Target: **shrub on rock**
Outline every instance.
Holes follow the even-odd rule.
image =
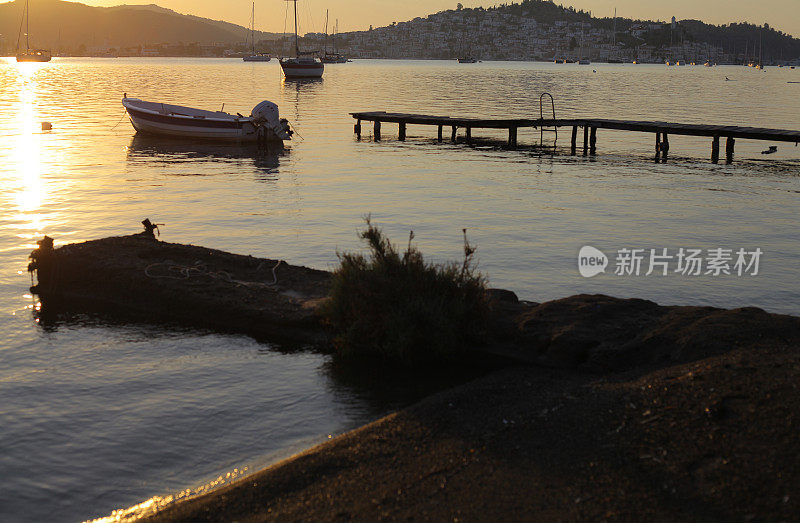
[[[358,253],[339,253],[340,266],[335,270],[330,295],[321,311],[333,331],[337,354],[344,357],[373,356],[409,365],[420,362],[453,358],[466,347],[479,341],[484,332],[489,311],[486,289],[486,280],[476,269],[473,259],[475,250],[469,243],[464,229],[464,259],[462,263],[431,264],[425,261],[421,253],[412,243],[415,234],[410,233],[408,247],[402,254],[367,217],[366,228],[359,235],[369,246],[369,256]]]

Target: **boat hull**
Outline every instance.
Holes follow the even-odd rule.
[[[261,56],[255,55],[257,56],[247,56],[243,57],[243,61],[248,62],[267,62],[271,61],[271,57],[267,56]]]
[[[47,62],[51,61],[51,54],[46,51],[35,51],[37,52],[19,53],[16,56],[16,62]]]
[[[270,142],[280,142],[284,141],[268,128],[263,128],[262,137],[259,138],[259,129],[247,118],[227,119],[203,118],[162,114],[153,111],[143,110],[123,101],[134,128],[138,132],[146,134],[217,141],[246,143],[255,142],[262,140]]]
[[[281,65],[285,78],[321,78],[324,71],[324,64],[320,62],[302,62],[286,61],[281,61]]]

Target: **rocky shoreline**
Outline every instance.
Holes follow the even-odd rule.
[[[204,496],[168,506],[149,521],[432,520],[784,520],[795,520],[800,510],[800,462],[798,384],[800,380],[800,339],[768,346],[750,346],[683,364],[630,370],[602,375],[536,367],[512,367],[431,397],[415,405]]]
[[[750,519],[793,520],[800,511],[800,439],[796,438],[800,416],[800,317],[770,314],[757,308],[666,307],[642,300],[580,295],[540,304],[519,301],[511,291],[493,290],[489,341],[475,351],[504,357],[511,364],[482,378],[444,392],[211,493],[170,505],[148,519],[208,521],[383,519]],[[44,256],[34,256],[43,306],[60,310],[77,307],[122,311],[300,343],[320,343],[326,336],[315,310],[329,289],[330,273],[193,246],[164,243],[140,234],[61,247]]]

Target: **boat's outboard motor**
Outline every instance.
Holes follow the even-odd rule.
[[[268,101],[261,101],[252,111],[251,115],[252,121],[256,124],[264,127],[273,131],[278,138],[284,140],[290,139],[293,132],[290,128],[287,120],[279,118],[279,112],[278,107],[275,103]]]

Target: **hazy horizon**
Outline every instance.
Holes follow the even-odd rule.
[[[744,0],[674,0],[668,4],[651,0],[567,0],[562,4],[591,12],[595,17],[612,17],[616,7],[618,16],[635,19],[668,20],[673,16],[679,19],[698,19],[708,23],[719,24],[744,21],[760,25],[766,22],[776,29],[800,38],[800,22],[797,0],[764,0],[758,3]],[[401,4],[384,0],[373,0],[367,3],[354,0],[323,1],[319,0],[301,0],[298,6],[301,32],[322,32],[325,27],[325,11],[330,10],[329,31],[338,18],[341,32],[369,29],[370,25],[378,27],[429,15],[439,11],[456,8],[457,0],[407,0]],[[77,2],[93,6],[142,5],[153,4],[179,12],[249,26],[252,0],[229,0],[223,7],[215,0],[85,0]],[[256,1],[256,29],[271,32],[282,32],[284,28],[291,29],[291,16],[286,17],[288,2],[278,0]],[[462,0],[464,7],[491,7],[500,3]],[[4,4],[12,0],[0,0]]]

